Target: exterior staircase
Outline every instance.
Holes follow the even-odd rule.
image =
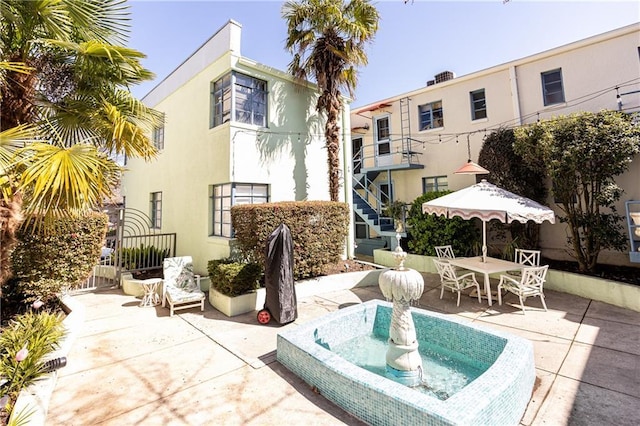
[[[365,173],[358,173],[353,175],[353,183],[352,187],[353,199],[353,206],[355,213],[359,215],[379,236],[390,237],[395,237],[396,232],[392,218],[383,216],[381,212],[372,206],[366,198],[371,197],[377,200],[377,205],[381,205],[375,194],[370,191],[368,183],[372,181],[377,176],[369,176]],[[400,236],[407,236],[404,232]]]

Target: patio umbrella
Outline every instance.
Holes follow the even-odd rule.
[[[423,203],[422,208],[423,213],[430,213],[452,217],[460,217],[466,220],[477,218],[481,219],[483,224],[483,245],[482,249],[483,261],[486,261],[486,223],[492,219],[496,219],[504,223],[510,223],[514,221],[525,223],[530,220],[540,224],[546,220],[555,224],[555,213],[550,209],[528,198],[515,194],[490,183],[483,179],[480,183],[465,188],[427,202]]]

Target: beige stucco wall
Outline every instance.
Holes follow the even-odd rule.
[[[500,126],[511,127],[558,115],[587,110],[617,109],[616,88],[622,93],[640,90],[638,54],[638,41],[640,37],[640,24],[634,24],[617,30],[501,65],[385,99],[352,110],[352,127],[361,127],[368,123],[370,129],[366,132],[360,128],[352,137],[363,137],[365,155],[372,166],[375,118],[390,115],[392,138],[400,139],[402,126],[401,103],[409,98],[410,137],[424,142],[423,146],[413,143],[422,153],[420,159],[423,169],[391,171],[395,199],[411,202],[422,194],[422,177],[447,176],[449,189],[456,190],[476,183],[474,175],[456,175],[452,173],[468,160],[467,134],[471,153],[471,159],[477,161],[484,136]],[[566,225],[544,223],[541,229],[541,244],[545,255],[557,258],[568,258],[566,251]],[[563,83],[566,103],[545,107],[542,98],[541,72],[562,68]],[[619,213],[624,214],[624,200],[640,199],[640,155],[630,165],[630,169],[616,180],[625,192],[617,207]],[[418,132],[418,105],[442,100],[445,127]],[[470,92],[485,88],[487,118],[471,121]],[[602,252],[600,260],[605,263],[629,264],[627,252]],[[640,92],[623,96],[623,105],[640,109]],[[376,182],[388,182],[387,172],[382,172]],[[558,211],[551,196],[546,205]]]
[[[233,49],[220,53],[218,58],[208,58],[210,65],[192,67],[188,60],[182,65],[193,68],[195,73],[180,81],[171,81],[173,91],[163,90],[162,84],[148,97],[158,102],[150,106],[166,114],[164,148],[155,159],[147,163],[139,159],[130,159],[122,182],[122,193],[126,198],[126,207],[150,213],[149,197],[151,192],[162,191],[162,232],[177,233],[177,255],[192,255],[196,272],[205,275],[208,260],[229,256],[229,239],[210,236],[211,220],[209,189],[211,185],[229,183],[261,183],[270,184],[270,201],[307,200],[329,200],[325,140],[323,134],[324,123],[315,112],[316,87],[296,85],[287,74],[238,56]],[[232,122],[210,129],[210,85],[232,69],[268,82],[268,128]],[[239,37],[238,25],[231,22],[226,32],[224,27],[219,34],[233,46],[240,44],[234,37]],[[349,129],[349,113],[341,123],[341,127]]]

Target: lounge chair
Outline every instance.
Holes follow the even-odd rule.
[[[200,276],[193,273],[192,256],[185,256],[181,257],[165,258],[163,264],[163,276],[164,274],[162,305],[164,308],[168,302],[170,310],[170,316],[173,316],[175,310],[192,308],[200,306],[202,312],[204,309],[205,294],[201,291],[200,284]]]

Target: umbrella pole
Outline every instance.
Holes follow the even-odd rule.
[[[486,262],[487,247],[486,246],[486,221],[482,220],[483,226],[483,241],[482,252],[483,262]]]

